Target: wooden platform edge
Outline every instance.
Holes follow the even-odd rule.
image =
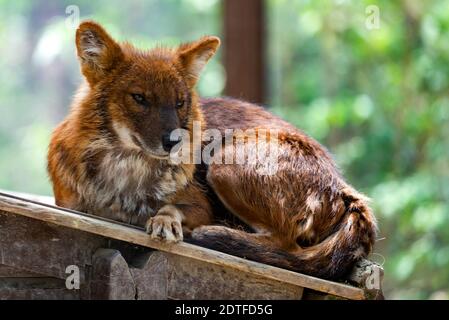
[[[363,300],[367,298],[363,289],[306,275],[275,267],[270,266],[240,258],[183,242],[175,243],[168,243],[151,239],[142,229],[93,216],[83,213],[54,206],[49,204],[49,198],[45,196],[45,203],[38,202],[39,197],[30,196],[31,199],[25,198],[23,193],[19,196],[12,194],[0,192],[0,210],[10,213],[24,216],[46,222],[114,239],[119,240],[154,249],[229,268],[261,277],[310,289],[348,299]]]

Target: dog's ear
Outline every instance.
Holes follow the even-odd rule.
[[[123,57],[122,51],[118,43],[116,43],[100,25],[92,21],[87,21],[80,24],[76,33],[76,41],[77,53],[80,60],[81,68],[83,74],[91,85],[93,85],[99,81],[109,71],[115,68]]]
[[[220,38],[212,36],[202,37],[200,40],[194,42],[181,45],[178,49],[178,53],[179,61],[182,67],[185,79],[190,87],[194,87],[198,80],[201,72],[208,61],[216,52],[220,44]]]

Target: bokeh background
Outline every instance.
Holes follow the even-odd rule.
[[[373,260],[383,263],[385,270],[384,290],[388,299],[449,299],[449,4],[446,0],[348,1],[267,0],[262,2],[264,33],[253,35],[263,39],[263,102],[272,111],[295,124],[329,148],[351,184],[371,197],[380,225],[380,232]],[[143,49],[160,43],[175,45],[208,34],[223,36],[226,0],[137,0],[121,1],[63,0],[59,1],[27,0],[0,0],[0,189],[51,195],[51,187],[46,174],[46,153],[51,131],[67,112],[71,98],[81,78],[75,53],[73,27],[68,6],[77,6],[81,19],[92,18],[104,24],[114,37],[129,40]],[[202,96],[214,96],[226,93],[227,70],[221,54],[207,66],[199,85]],[[380,24],[374,28],[366,27],[369,14],[365,11],[370,4],[379,8]]]

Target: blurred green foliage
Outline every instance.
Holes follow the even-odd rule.
[[[449,276],[449,69],[449,1],[299,1],[269,0],[268,5],[270,43],[269,48],[270,61],[269,66],[271,97],[275,112],[288,119],[330,148],[349,181],[372,198],[380,229],[379,239],[373,259],[384,264],[386,272],[385,285],[388,298],[448,298]],[[380,19],[379,29],[368,29],[365,22],[372,16],[364,11],[370,4],[379,7]]]
[[[373,259],[386,264],[385,290],[388,298],[449,298],[449,119],[449,40],[449,1],[389,0],[356,1],[342,0],[307,1],[267,0],[269,104],[273,111],[292,122],[330,148],[349,182],[372,198],[380,228],[379,239]],[[158,0],[106,1],[70,0],[54,1],[0,0],[0,188],[43,194],[52,194],[45,168],[46,150],[51,130],[67,113],[71,97],[81,79],[74,48],[74,29],[66,25],[66,6],[77,5],[82,18],[92,18],[102,23],[120,40],[128,40],[145,49],[159,43],[172,45],[208,34],[221,35],[221,2],[216,0]],[[219,95],[223,90],[225,75],[219,57],[208,65],[199,85],[200,94],[209,96]],[[371,30],[365,24],[370,15],[365,12],[368,5],[377,5],[380,15],[380,28]]]

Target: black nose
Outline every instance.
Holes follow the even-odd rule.
[[[173,147],[180,142],[178,141],[180,140],[170,140],[170,134],[166,134],[162,135],[162,145],[164,150],[168,152],[170,152]]]

